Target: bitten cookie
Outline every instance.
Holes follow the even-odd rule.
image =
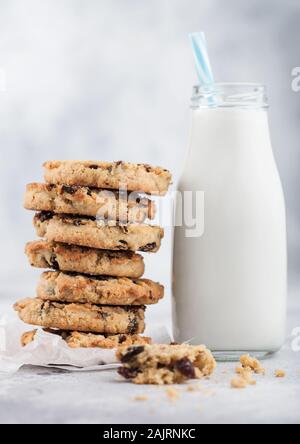
[[[150,200],[135,194],[129,195],[124,195],[112,190],[100,190],[86,187],[63,185],[53,185],[41,183],[32,183],[27,185],[24,202],[25,209],[40,211],[48,211],[56,213],[83,215],[95,217],[106,220],[119,220],[123,222],[136,222],[140,223],[144,222],[146,218],[153,219],[155,215],[155,204]]]
[[[132,334],[134,335],[124,334],[101,334],[77,332],[48,329],[44,329],[44,332],[61,336],[70,348],[97,348],[112,349],[122,347],[126,347],[134,345],[143,345],[150,344],[152,341],[150,337],[143,336]],[[20,340],[23,347],[34,341],[38,330],[34,330],[23,333]]]
[[[55,215],[52,213],[42,212],[35,215],[34,220],[34,225],[38,236],[47,238],[47,240],[103,249],[114,250],[125,250],[151,252],[156,252],[160,247],[164,232],[161,227],[142,224],[132,224],[125,226],[114,226],[102,225],[94,219],[86,217],[82,217],[59,215]]]
[[[25,251],[31,265],[38,268],[50,268],[58,270],[83,273],[93,275],[102,275],[124,277],[138,278],[142,276],[145,268],[143,258],[140,254],[137,254],[130,251],[110,251],[52,242],[41,240],[27,243]]]
[[[42,326],[48,328],[55,328],[65,330],[76,330],[85,332],[108,333],[112,334],[121,333],[132,334],[143,333],[145,327],[144,322],[144,314],[145,306],[134,307],[124,306],[125,307],[111,306],[100,306],[89,304],[67,304],[47,301],[37,298],[28,298],[17,302],[14,306],[21,320],[29,324]]]
[[[41,276],[37,290],[37,296],[42,299],[53,301],[80,303],[88,303],[102,305],[138,305],[155,304],[163,297],[164,291],[164,286],[147,279],[142,279],[134,280],[126,278],[117,278],[102,276],[96,277],[58,272],[44,272]]]
[[[151,345],[130,347],[126,349],[118,350],[117,357],[123,365],[119,370],[119,374],[137,384],[167,384],[182,383],[188,379],[199,379],[205,376],[212,374],[216,366],[215,359],[209,350],[203,345],[195,346],[184,344],[173,345],[155,344]]]
[[[124,189],[156,195],[165,195],[171,182],[172,177],[169,171],[158,167],[153,167],[146,164],[134,164],[122,162],[76,161],[49,161],[44,163],[45,173],[44,177],[47,183],[64,185],[76,185],[100,188],[113,189]]]

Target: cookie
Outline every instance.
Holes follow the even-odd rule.
[[[165,195],[171,182],[172,177],[169,171],[158,167],[153,167],[146,164],[134,164],[122,162],[76,161],[49,161],[44,163],[45,173],[44,177],[47,183],[73,186],[74,185],[110,189],[124,189],[131,191],[142,192],[155,195]]]
[[[65,330],[76,330],[85,332],[106,333],[114,334],[119,333],[134,334],[143,333],[145,327],[144,322],[144,314],[145,306],[134,307],[126,306],[122,307],[116,306],[100,306],[89,304],[67,304],[43,300],[38,298],[28,298],[17,302],[14,306],[21,320],[29,324],[42,326],[48,328],[55,328]]]
[[[189,379],[198,379],[212,374],[216,366],[215,359],[209,350],[203,345],[195,346],[184,344],[173,345],[153,344],[154,345],[134,346],[117,351],[117,357],[123,365],[119,370],[119,374],[137,384],[167,384],[182,383]]]
[[[38,268],[50,268],[58,270],[82,273],[93,275],[102,275],[122,277],[140,278],[143,275],[145,267],[143,257],[139,254],[134,253],[130,251],[109,251],[60,243],[51,242],[43,240],[39,240],[27,243],[25,251],[31,265]]]
[[[27,185],[24,202],[24,207],[29,210],[44,211],[59,213],[82,215],[90,216],[105,220],[119,220],[126,223],[136,222],[140,223],[144,222],[146,218],[153,219],[155,215],[155,204],[147,198],[141,197],[135,193],[131,195],[123,194],[110,190],[99,190],[86,187],[63,185],[54,185],[39,183],[32,183]]]
[[[48,329],[44,329],[45,332],[61,336],[70,348],[97,348],[112,349],[122,347],[126,347],[134,345],[141,345],[150,344],[152,341],[150,337],[143,336],[132,334],[134,335],[124,334],[103,334],[87,333],[75,331],[68,331]],[[23,333],[21,337],[21,345],[24,347],[34,340],[38,331],[37,329]]]
[[[144,224],[132,224],[125,226],[115,226],[101,225],[99,222],[92,218],[61,215],[55,215],[52,213],[42,212],[36,214],[34,218],[34,225],[38,236],[47,238],[47,240],[90,247],[95,248],[113,250],[125,250],[151,252],[155,252],[159,250],[164,233],[163,229],[157,226],[153,226]]]
[[[105,276],[87,276],[50,271],[42,273],[37,290],[37,296],[42,299],[51,301],[81,303],[88,303],[100,305],[138,305],[155,304],[163,297],[164,291],[164,286],[147,279],[142,279],[134,280],[126,278],[116,278]]]

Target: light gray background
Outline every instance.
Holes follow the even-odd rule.
[[[103,372],[83,375],[55,374],[47,370],[28,369],[11,376],[0,375],[1,389],[0,422],[102,422],[109,423],[234,422],[299,422],[299,354],[291,350],[291,334],[293,327],[300,324],[298,275],[300,263],[299,138],[300,94],[291,91],[291,69],[300,65],[300,0],[71,0],[0,0],[0,68],[7,72],[7,91],[0,93],[0,234],[1,256],[0,279],[0,315],[8,310],[15,299],[33,295],[39,271],[30,268],[23,254],[23,243],[35,238],[31,224],[32,214],[21,209],[25,183],[42,179],[41,165],[46,159],[67,158],[125,160],[158,164],[168,168],[178,177],[187,145],[189,125],[189,97],[196,78],[187,34],[192,31],[206,30],[211,60],[216,79],[220,81],[254,81],[267,83],[270,99],[270,121],[274,150],[283,183],[287,202],[290,268],[290,299],[287,341],[281,353],[267,362],[267,376],[254,387],[241,391],[234,391],[228,386],[235,366],[220,366],[212,380],[202,382],[214,395],[187,392],[181,387],[181,402],[169,402],[164,390],[118,382],[115,372]],[[147,276],[165,283],[167,287],[167,298],[149,311],[149,317],[156,321],[168,319],[170,291],[170,232],[157,255],[147,255]],[[274,380],[274,368],[285,368],[288,376],[283,380]],[[133,396],[149,393],[149,401],[144,403],[133,402]]]
[[[287,203],[291,286],[295,283],[299,271],[300,259],[299,140],[300,94],[291,90],[291,69],[300,65],[299,43],[300,39],[300,4],[298,0],[226,0],[152,0],[147,2],[138,0],[25,0],[0,0],[0,68],[5,70],[7,77],[7,91],[0,93],[0,193],[1,295],[11,298],[33,295],[38,271],[30,269],[23,254],[23,244],[35,237],[31,224],[32,214],[22,209],[22,198],[26,182],[41,180],[42,174],[41,164],[48,159],[84,159],[123,160],[152,163],[169,168],[178,179],[187,144],[189,125],[189,100],[192,86],[196,79],[191,52],[187,36],[190,31],[202,30],[206,32],[211,60],[216,80],[223,81],[251,81],[267,83],[270,100],[270,122],[275,153],[283,183]],[[147,255],[147,276],[164,282],[170,295],[170,238],[168,232],[163,247],[156,256]],[[150,310],[156,316],[167,309],[168,299]]]

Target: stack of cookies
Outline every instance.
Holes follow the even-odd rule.
[[[158,252],[163,236],[163,229],[158,226],[146,224],[146,219],[153,219],[155,215],[155,204],[146,195],[165,195],[171,182],[171,174],[166,170],[143,164],[132,164],[121,162],[51,161],[45,163],[45,183],[34,183],[27,186],[24,208],[37,211],[33,222],[37,234],[42,240],[30,242],[26,245],[26,253],[33,267],[53,269],[42,273],[37,289],[37,297],[24,299],[16,303],[14,307],[23,322],[43,327],[49,332],[60,335],[70,347],[96,347],[111,348],[149,343],[152,339],[141,336],[145,328],[144,316],[145,305],[157,303],[164,295],[163,286],[148,279],[140,279],[144,272],[144,258],[136,252]],[[26,345],[33,340],[37,330],[22,335],[22,344]]]

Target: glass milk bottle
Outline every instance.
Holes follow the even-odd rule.
[[[281,183],[273,155],[269,132],[266,94],[263,86],[255,84],[216,84],[214,94],[196,86],[192,98],[192,123],[189,152],[179,186],[179,191],[184,203],[185,198],[184,191],[203,192],[203,214],[197,214],[198,218],[204,216],[203,235],[187,236],[187,225],[175,226],[174,245],[174,272],[173,305],[174,339],[179,342],[187,341],[192,344],[205,344],[221,359],[233,359],[243,351],[259,357],[280,350],[285,338],[286,302],[286,233],[285,206]]]

